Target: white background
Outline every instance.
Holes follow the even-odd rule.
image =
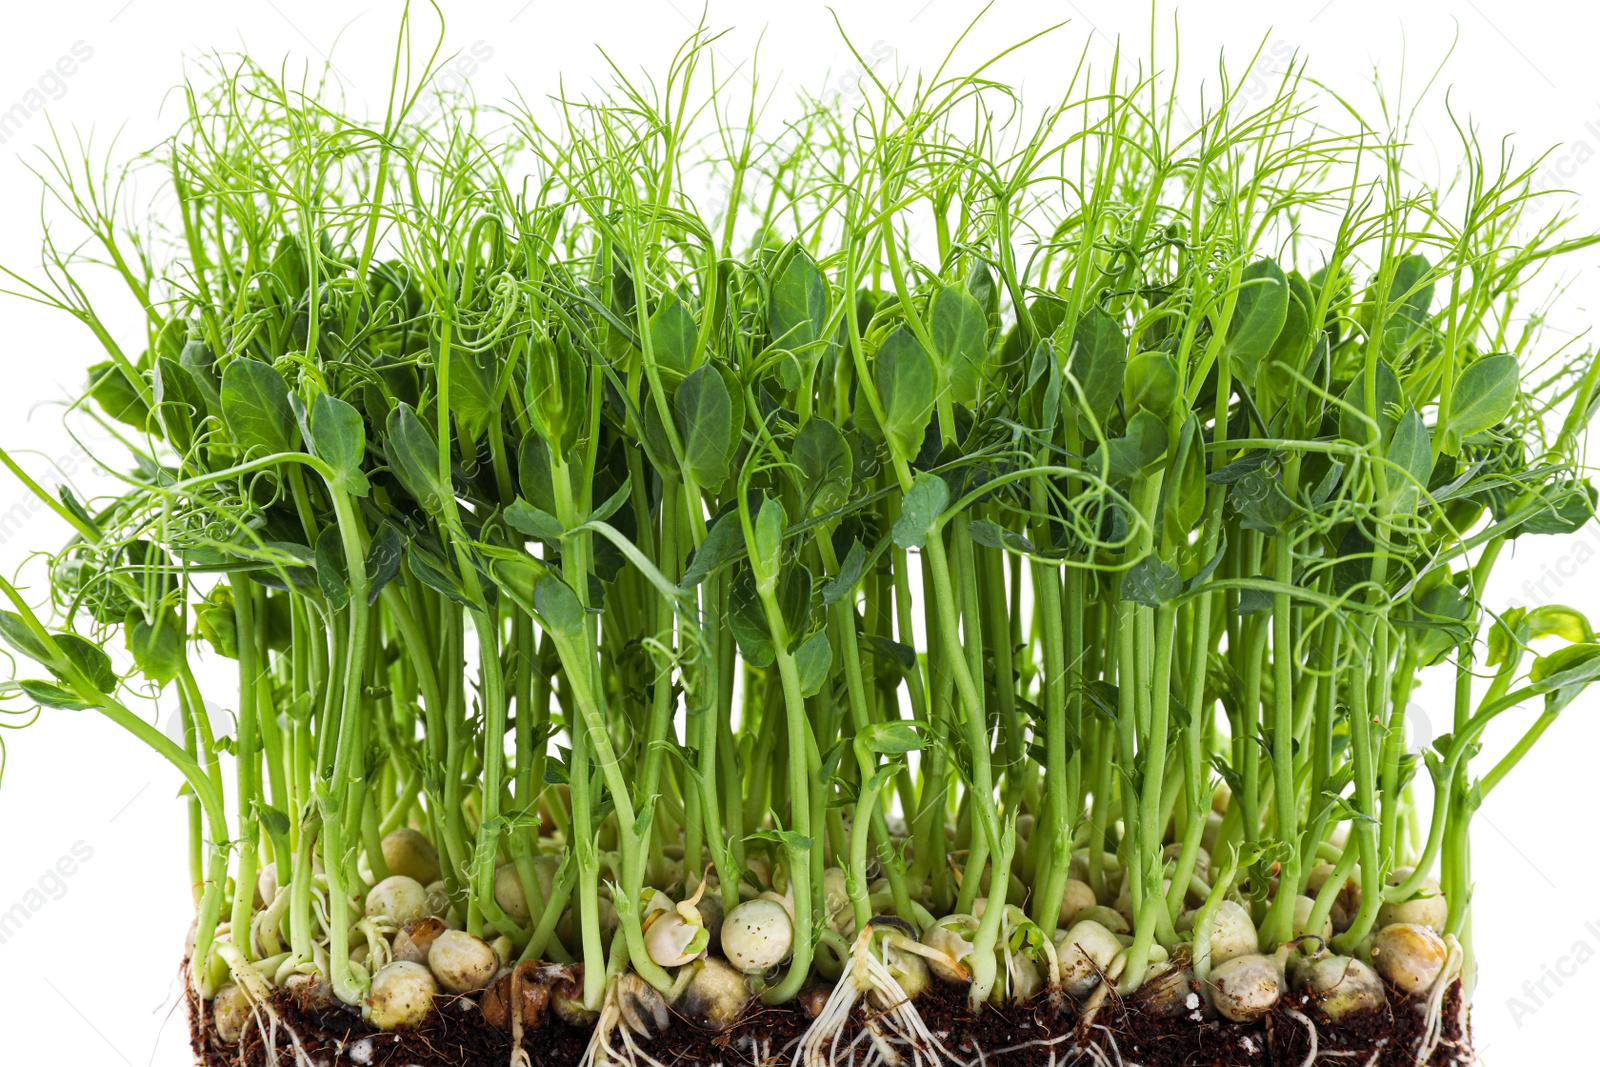
[[[7,739],[10,759],[0,791],[0,913],[19,902],[42,903],[23,930],[0,944],[0,1063],[189,1064],[176,972],[189,909],[177,775],[92,713],[54,712]],[[1311,3],[1188,3],[1180,21],[1185,80],[1213,75],[1221,49],[1238,75],[1260,44],[1268,56],[1300,49],[1322,83],[1369,106],[1373,76],[1409,101],[1443,62],[1442,73],[1414,131],[1422,169],[1451,170],[1456,142],[1442,105],[1476,124],[1489,151],[1511,134],[1520,160],[1548,151],[1546,181],[1578,192],[1580,225],[1600,230],[1600,113],[1593,47],[1600,13],[1577,5],[1480,0],[1457,4],[1317,0]],[[125,154],[157,143],[176,119],[169,91],[203,53],[247,48],[264,66],[318,64],[330,56],[355,111],[382,110],[397,7],[332,0],[272,0],[244,5],[166,0],[10,4],[0,42],[0,112],[21,101],[75,44],[93,52],[68,78],[43,83],[49,103],[0,146],[0,263],[26,272],[36,264],[40,225],[38,182],[27,168],[52,136],[88,136]],[[1600,870],[1593,841],[1597,693],[1579,700],[1481,813],[1475,830],[1478,946],[1482,968],[1475,1022],[1485,1063],[1561,1063],[1592,1047],[1592,1000],[1600,990],[1600,901],[1587,892]],[[693,0],[625,3],[447,2],[446,50],[480,57],[465,65],[473,92],[494,101],[516,86],[531,100],[565,85],[580,92],[605,72],[597,44],[624,70],[661,72],[672,47],[692,29]],[[99,355],[89,335],[59,315],[8,298],[0,301],[0,441],[45,480],[73,479],[88,494],[112,484],[64,437],[53,405]],[[760,37],[762,85],[774,90],[773,119],[796,88],[851,94],[859,71],[822,3],[712,0],[707,23],[733,30],[715,46],[724,73],[749,60]],[[1148,54],[1149,12],[1141,4],[996,2],[961,54],[969,62],[1063,18],[1071,22],[1003,69],[1027,100],[1050,100],[1087,43],[1102,58],[1118,38],[1137,56]],[[840,2],[839,17],[864,54],[891,54],[902,69],[933,68],[979,6],[959,0]],[[1503,562],[1492,603],[1560,601],[1594,609],[1600,532],[1590,528],[1569,543],[1534,538]],[[24,489],[0,471],[0,565],[8,573],[64,534],[52,515],[23,511]],[[1582,332],[1595,297],[1595,249],[1572,258],[1559,280],[1572,286],[1551,317],[1559,330]],[[1164,5],[1156,20],[1169,58],[1172,10]],[[1425,692],[1415,726],[1427,732],[1432,705]],[[121,307],[114,322],[136,323],[137,309]]]

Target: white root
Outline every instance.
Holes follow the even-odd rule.
[[[1124,969],[1127,961],[1125,953],[1119,953],[1112,962],[1102,979],[1086,1003],[1084,1012],[1079,1028],[1080,1032],[1086,1032],[1095,1025],[1094,1020],[1105,1001],[1114,988]]]
[[[237,987],[242,991],[250,1005],[250,1023],[261,1032],[265,1046],[268,1067],[278,1067],[277,1039],[280,1027],[288,1036],[294,1055],[293,1067],[317,1067],[301,1045],[298,1035],[288,1023],[284,1022],[270,1003],[272,985],[232,942],[219,941],[213,946],[218,956],[224,960]],[[262,1022],[263,1016],[267,1021],[266,1026]]]
[[[277,888],[273,901],[252,918],[249,934],[254,950],[258,956],[274,956],[282,952],[282,941],[279,935],[279,927],[290,906],[291,890],[287,885]]]
[[[1444,939],[1448,949],[1448,955],[1428,994],[1423,1038],[1419,1043],[1415,1062],[1420,1067],[1429,1062],[1441,1043],[1443,1031],[1443,1001],[1449,987],[1461,973],[1464,954],[1457,937],[1447,934]]]
[[[523,1047],[523,1006],[521,994],[521,967],[514,964],[511,971],[510,982],[509,1011],[511,1019],[511,1039],[512,1051],[510,1059],[510,1067],[532,1067],[530,1057]]]
[[[872,1042],[872,1050],[862,1067],[872,1067],[880,1061],[894,1066],[905,1062],[899,1047],[909,1047],[914,1067],[939,1067],[941,1060],[957,1060],[930,1031],[911,1002],[882,961],[872,951],[873,926],[866,924],[857,936],[845,970],[818,1015],[801,1038],[793,1063],[794,1067],[830,1067],[839,1062],[838,1041],[856,1001],[869,992],[874,994],[881,1011],[869,1020],[866,1030],[851,1042],[851,1048],[865,1036]]]
[[[368,955],[365,965],[370,972],[374,973],[393,959],[390,940],[399,928],[385,916],[365,917],[354,925],[352,932],[359,934],[364,938],[368,948]]]
[[[292,1067],[319,1067],[318,1063],[310,1057],[302,1045],[297,1032],[274,1011],[269,1004],[262,1002],[258,1004],[252,1004],[251,1021],[262,1034],[264,1042],[266,1067],[279,1067],[280,1063],[277,1042],[280,1027],[288,1037],[293,1055]],[[261,1021],[262,1014],[267,1018],[267,1025],[263,1027]]]
[[[620,981],[612,980],[608,985],[599,1015],[591,1038],[577,1067],[600,1067],[613,1063],[626,1067],[639,1067],[641,1062],[648,1067],[667,1067],[641,1049],[633,1037],[633,1028],[625,1016],[619,994]],[[620,1037],[621,1049],[612,1047],[611,1039],[614,1032]],[[513,1000],[515,1014],[520,1015],[520,1002]]]
[[[1301,1067],[1314,1067],[1318,1054],[1318,1032],[1313,1020],[1304,1014],[1294,1009],[1286,1009],[1284,1013],[1305,1026],[1308,1032],[1309,1044],[1309,1050],[1307,1056],[1302,1062]]]

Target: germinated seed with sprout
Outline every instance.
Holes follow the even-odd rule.
[[[367,914],[384,917],[398,925],[404,926],[427,917],[429,913],[428,893],[422,884],[407,876],[394,875],[377,883],[366,895],[365,908]]]
[[[757,899],[741,903],[728,912],[723,922],[720,939],[725,958],[737,969],[748,974],[762,973],[776,966],[789,956],[794,940],[793,925],[789,912],[781,903],[767,899]]]
[[[218,1037],[224,1042],[233,1043],[239,1039],[251,1015],[251,1001],[243,989],[231,982],[219,988],[212,1002],[211,1016]]]
[[[1436,879],[1428,877],[1421,880],[1420,886],[1410,899],[1394,902],[1386,902],[1380,907],[1377,920],[1379,927],[1402,923],[1426,926],[1440,934],[1445,929],[1449,913],[1448,902],[1442,893]],[[1388,886],[1401,886],[1411,878],[1414,869],[1400,866],[1385,879]]]
[[[382,855],[390,874],[408,877],[425,886],[439,880],[441,872],[438,853],[431,841],[418,831],[409,827],[403,827],[386,835],[381,842]]]
[[[442,987],[449,992],[459,994],[474,992],[487,986],[493,979],[500,965],[500,960],[492,947],[481,939],[463,931],[445,930],[434,939],[428,951],[428,966]]]
[[[1323,951],[1297,962],[1290,974],[1294,988],[1310,993],[1318,1008],[1332,1020],[1337,1022],[1363,1012],[1378,1010],[1386,1005],[1387,999],[1382,980],[1373,968],[1359,959],[1337,955]]]
[[[658,912],[644,932],[646,950],[654,962],[664,967],[679,967],[691,962],[704,952],[709,941],[708,932],[697,922],[688,922],[676,911]]]
[[[494,897],[497,904],[512,920],[520,924],[527,924],[531,916],[519,873],[514,865],[507,864],[498,868],[495,875],[494,888]]]
[[[552,1009],[557,1017],[568,1025],[584,1027],[593,1025],[599,1015],[599,1009],[586,1007],[583,995],[584,965],[580,963],[565,969],[552,978],[550,986],[550,1001]]]
[[[1285,991],[1283,978],[1275,961],[1268,957],[1253,954],[1234,957],[1211,969],[1208,982],[1208,991],[1213,1005],[1221,1015],[1232,1021],[1245,1022],[1263,1015],[1278,1003]]]
[[[1448,951],[1444,941],[1429,927],[1416,924],[1398,923],[1384,927],[1372,937],[1372,958],[1377,969],[1389,982],[1407,993],[1418,994],[1428,991],[1446,963]]]
[[[1056,950],[1062,987],[1069,995],[1080,997],[1090,994],[1108,971],[1114,958],[1122,951],[1123,946],[1114,933],[1095,920],[1081,918],[1069,929],[1057,933]]]
[[[743,976],[727,963],[714,957],[705,957],[695,961],[686,969],[687,977],[681,972],[671,1003],[672,1008],[695,1025],[707,1030],[722,1031],[733,1025],[739,1018],[749,1001],[751,994]]]
[[[1258,949],[1258,933],[1249,913],[1241,904],[1231,900],[1223,900],[1213,919],[1210,940],[1210,961],[1214,967],[1234,958],[1255,953]]]
[[[373,973],[370,991],[367,998],[367,1017],[372,1024],[383,1030],[412,1029],[422,1025],[431,1011],[439,987],[427,966],[406,961],[394,961]]]
[[[1309,932],[1306,927],[1316,902],[1311,897],[1297,896],[1294,902],[1292,929],[1293,935],[1297,938],[1310,934],[1319,937],[1324,941],[1331,940],[1335,931],[1331,916],[1323,921],[1321,929]]]
[[[979,925],[977,917],[965,913],[944,916],[921,933],[920,941],[941,955],[929,957],[928,963],[933,974],[944,982],[964,982],[971,978],[970,967],[964,966],[973,949],[973,940]]]
[[[1059,916],[1060,925],[1069,926],[1084,909],[1097,906],[1097,899],[1091,885],[1070,877],[1064,884]]]
[[[428,955],[434,943],[447,929],[444,923],[435,917],[429,916],[406,925],[394,935],[392,950],[394,959],[426,964],[428,960]]]

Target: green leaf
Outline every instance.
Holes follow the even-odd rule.
[[[878,634],[868,634],[865,646],[871,652],[896,664],[902,672],[908,674],[916,669],[918,665],[916,650],[910,646],[896,642],[889,638]]]
[[[1399,421],[1392,411],[1404,404],[1404,393],[1398,378],[1386,362],[1379,360],[1376,367],[1376,404],[1374,408],[1379,429],[1380,443],[1385,444],[1389,441]],[[1362,445],[1368,444],[1370,431],[1368,424],[1357,412],[1364,412],[1368,410],[1364,370],[1351,381],[1343,398],[1346,407],[1340,410],[1340,434],[1345,440]]]
[[[739,427],[733,425],[733,403],[724,379],[714,365],[704,364],[690,373],[677,388],[674,404],[678,430],[682,444],[684,461],[701,488],[710,493],[717,493],[725,481],[738,444]]]
[[[39,639],[21,616],[12,612],[0,610],[0,637],[16,651],[43,665],[48,665],[52,658],[43,642]]]
[[[291,829],[291,823],[287,815],[281,810],[258,799],[254,803],[256,812],[262,824],[270,836],[274,838],[282,838],[289,834]]]
[[[624,481],[610,496],[591,512],[585,522],[602,522],[614,515],[629,498],[632,490],[632,481]]]
[[[162,686],[171,682],[179,673],[184,660],[184,635],[182,623],[173,609],[158,612],[154,623],[148,622],[140,612],[131,613],[124,626],[125,641],[135,663],[145,678]]]
[[[1448,419],[1448,442],[1452,452],[1458,450],[1461,440],[1473,434],[1493,428],[1509,415],[1517,398],[1519,387],[1519,373],[1516,357],[1506,354],[1486,356],[1467,367],[1455,383],[1451,393],[1451,404]]]
[[[893,450],[903,461],[909,462],[920,452],[933,411],[935,397],[933,368],[920,343],[905,326],[899,326],[886,337],[878,349],[874,361],[874,380],[884,411],[883,431]]]
[[[224,420],[235,442],[245,450],[257,449],[270,454],[294,451],[298,429],[289,398],[289,389],[282,375],[269,364],[241,356],[229,362],[223,371],[220,399]]]
[[[642,394],[640,408],[642,436],[641,443],[649,464],[662,473],[675,478],[680,474],[677,457],[673,449],[658,403],[646,383],[642,387]],[[669,410],[668,417],[675,419],[675,415]]]
[[[759,590],[770,592],[774,587],[782,560],[782,547],[783,533],[787,526],[787,517],[781,501],[766,496],[752,524],[752,536],[747,546],[751,567]]]
[[[1529,679],[1535,691],[1546,693],[1546,711],[1556,711],[1567,705],[1600,675],[1600,644],[1586,642],[1566,646],[1548,655],[1536,659],[1529,672]]]
[[[1395,468],[1388,473],[1391,491],[1411,490],[1413,494],[1421,487],[1427,486],[1432,469],[1431,433],[1414,407],[1408,410],[1397,425],[1386,452],[1386,459]]]
[[[792,636],[790,651],[795,651],[802,636],[808,631],[812,600],[813,582],[809,568],[797,560],[785,568],[775,591],[775,597],[788,634]]]
[[[454,602],[469,608],[475,606],[467,595],[464,584],[451,565],[414,540],[407,547],[406,560],[413,574],[417,579]]]
[[[238,659],[237,624],[232,590],[226,585],[218,585],[195,608],[197,630],[220,656],[232,659]]]
[[[793,351],[807,347],[822,339],[828,316],[828,295],[826,285],[813,261],[803,250],[796,250],[789,260],[782,275],[773,283],[768,309],[768,327],[772,345]]]
[[[941,389],[948,389],[956,402],[968,408],[975,406],[988,356],[986,318],[982,307],[962,285],[941,287],[932,300],[929,331],[934,347],[933,357],[938,371]]]
[[[1069,372],[1082,391],[1086,412],[1103,429],[1112,415],[1116,401],[1123,388],[1127,358],[1127,340],[1119,323],[1110,315],[1097,307],[1091,307],[1082,314],[1074,326],[1070,338]],[[1058,329],[1056,347],[1067,347]]]
[[[808,697],[816,695],[820,691],[827,680],[832,667],[832,651],[826,630],[820,630],[810,636],[795,653],[795,666],[799,679],[802,695]]]
[[[1124,405],[1129,413],[1145,408],[1160,418],[1166,418],[1176,398],[1178,381],[1176,368],[1169,354],[1159,351],[1145,351],[1137,354],[1127,365],[1122,390]]]
[[[684,573],[681,583],[686,589],[696,586],[722,565],[742,555],[745,545],[741,523],[737,513],[730,511],[714,522],[700,546],[695,551]]]
[[[63,710],[85,710],[97,706],[82,700],[73,693],[62,687],[49,682],[37,680],[20,680],[15,684],[33,700],[43,706]]]
[[[1177,572],[1154,555],[1149,553],[1136,563],[1125,573],[1120,586],[1121,599],[1154,608],[1177,597],[1183,590],[1183,583]]]
[[[1541,606],[1527,612],[1522,620],[1528,628],[1530,639],[1548,636],[1555,636],[1572,643],[1589,642],[1593,637],[1593,632],[1583,613],[1565,605],[1551,604]]]
[[[64,655],[89,681],[99,692],[108,693],[115,689],[118,679],[109,656],[101,647],[78,635],[70,632],[57,632],[52,636]]]
[[[736,572],[729,596],[727,624],[735,639],[741,655],[751,665],[758,668],[766,668],[774,662],[776,653],[763,607],[750,568],[741,566]]]
[[[546,576],[538,581],[534,589],[534,603],[542,626],[555,637],[571,640],[581,638],[585,631],[585,611],[577,596],[569,586],[553,576]]]
[[[922,548],[928,536],[935,532],[935,525],[948,503],[949,490],[943,479],[934,474],[924,472],[918,474],[902,499],[901,512],[892,529],[892,540],[900,549]]]
[[[1264,467],[1243,477],[1230,488],[1227,499],[1228,506],[1239,518],[1243,528],[1269,534],[1276,534],[1294,513],[1294,506],[1282,489],[1281,478],[1275,467]]]
[[[694,368],[698,335],[698,327],[692,314],[675,292],[668,292],[649,319],[649,331],[653,357],[658,365],[681,376],[686,375]]]
[[[533,506],[547,513],[554,514],[557,508],[551,471],[551,458],[549,446],[538,433],[530,432],[521,439],[518,448],[518,486],[522,496]]]
[[[1586,679],[1600,676],[1600,644],[1589,642],[1581,642],[1566,646],[1535,660],[1529,672],[1529,682],[1542,691],[1579,679]]]
[[[1319,507],[1329,499],[1341,480],[1344,470],[1344,463],[1339,460],[1331,460],[1328,469],[1312,492],[1311,500],[1313,505]]]
[[[854,462],[850,448],[841,432],[827,419],[814,415],[799,430],[791,447],[791,458],[800,472],[798,487],[804,500],[802,515],[815,516],[838,510],[847,502],[852,485]]]
[[[455,346],[450,350],[449,385],[449,410],[463,441],[476,443],[495,419],[499,403],[498,390],[498,371],[500,362],[492,349],[477,351],[461,346]]]
[[[915,727],[906,720],[893,719],[873,723],[856,735],[867,750],[878,754],[897,755],[922,750],[924,746],[922,737]]]
[[[505,519],[510,526],[522,533],[553,544],[560,541],[565,531],[560,522],[551,514],[530,504],[519,496],[504,512]]]
[[[829,605],[849,595],[859,580],[865,563],[865,550],[860,541],[856,539],[840,564],[838,574],[825,584],[820,592],[824,606]]]
[[[1289,293],[1284,324],[1267,356],[1258,367],[1254,396],[1263,414],[1270,421],[1288,400],[1304,387],[1292,376],[1291,371],[1302,372],[1307,341],[1313,336],[1309,319],[1316,302],[1307,284],[1297,271],[1288,274]]]
[[[807,854],[813,846],[813,840],[794,831],[782,830],[767,830],[763,829],[744,836],[745,841],[761,840],[781,845],[795,855]]]
[[[1274,453],[1266,449],[1256,449],[1248,452],[1215,471],[1207,475],[1205,480],[1209,484],[1232,484],[1253,473],[1274,460]]]
[[[1027,380],[1020,413],[1030,427],[1048,433],[1052,432],[1060,413],[1060,395],[1063,384],[1055,350],[1052,343],[1042,340],[1034,345],[1029,359]]]
[[[534,430],[547,441],[557,455],[566,456],[587,424],[589,366],[565,329],[551,337],[538,337],[528,346],[523,391],[527,413]]]
[[[313,452],[332,468],[331,488],[356,497],[365,497],[369,491],[368,481],[361,468],[365,457],[365,426],[360,412],[350,404],[323,392],[315,397],[309,410],[309,430]]]
[[[1273,606],[1273,595],[1265,590],[1254,587],[1247,587],[1239,590],[1238,601],[1234,610],[1238,615],[1250,615],[1270,611]]]
[[[204,404],[196,418],[207,413],[220,414],[220,384],[215,367],[216,361],[215,356],[203,341],[189,340],[181,348],[177,362],[188,374],[192,383],[204,397]]]
[[[1428,320],[1434,289],[1434,281],[1423,282],[1430,269],[1428,261],[1422,254],[1413,253],[1403,257],[1397,262],[1389,289],[1387,312],[1393,321],[1384,326],[1385,339],[1396,332],[1403,341]]]
[[[968,536],[976,543],[990,548],[1022,554],[1031,554],[1037,549],[1028,538],[1021,534],[986,520],[970,521],[967,527]]]
[[[1166,422],[1148,410],[1141,409],[1130,419],[1124,436],[1108,440],[1105,444],[1105,476],[1108,481],[1115,483],[1127,480],[1164,457],[1169,443]],[[1089,468],[1094,469],[1102,462],[1100,449],[1096,449],[1088,458]]]
[[[452,497],[451,487],[440,480],[438,447],[432,431],[409,404],[399,403],[388,415],[383,449],[390,468],[409,494],[430,513],[438,514]]]
[[[1187,545],[1191,533],[1203,517],[1207,496],[1203,433],[1197,416],[1191,413],[1184,421],[1161,487],[1161,535],[1169,545]]]
[[[158,428],[151,426],[149,406],[135,387],[129,383],[122,370],[114,362],[102,362],[90,366],[87,371],[88,383],[86,391],[110,418],[144,431]]]
[[[317,540],[314,553],[317,584],[331,611],[340,612],[350,603],[350,593],[340,532],[337,525],[331,525],[323,529]]]
[[[392,523],[384,520],[370,545],[365,563],[368,585],[368,605],[375,604],[385,586],[398,575],[404,547],[400,533]]]
[[[1584,526],[1595,514],[1596,493],[1592,485],[1585,480],[1543,487],[1539,495],[1544,506],[1513,532],[1512,537],[1524,534],[1550,534],[1561,535],[1573,533]]]
[[[1000,293],[993,273],[982,259],[974,258],[964,286],[982,310],[991,326],[998,324]]]
[[[538,581],[549,572],[540,560],[525,554],[493,555],[490,560],[490,572],[499,590],[525,611],[531,614],[535,612],[534,601],[534,589]]]
[[[1474,605],[1450,582],[1442,582],[1423,594],[1416,603],[1416,616],[1409,624],[1414,631],[1413,648],[1422,664],[1430,666],[1442,661],[1448,653],[1470,637],[1470,632],[1464,624],[1471,616]]]
[[[205,398],[189,373],[173,359],[163,356],[157,360],[152,380],[152,394],[165,437],[180,456],[186,456],[193,444],[200,421],[204,419],[207,413]]]
[[[1233,316],[1228,325],[1227,350],[1234,375],[1249,384],[1253,384],[1262,359],[1270,353],[1286,321],[1289,296],[1288,280],[1280,267],[1270,259],[1262,258],[1242,270]]]

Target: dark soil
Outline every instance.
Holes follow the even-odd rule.
[[[1057,1013],[1042,998],[1028,1005],[969,1013],[962,988],[938,984],[915,1002],[918,1012],[946,1049],[972,1067],[1066,1067],[1069,1063],[1162,1067],[1244,1067],[1251,1064],[1297,1067],[1307,1062],[1310,1034],[1293,1010],[1316,1021],[1319,1063],[1367,1067],[1413,1067],[1424,1018],[1416,1000],[1390,989],[1389,1009],[1333,1025],[1297,995],[1288,996],[1270,1015],[1252,1023],[1234,1023],[1198,1011],[1176,1018],[1161,1018],[1143,1009],[1136,999],[1106,1002],[1086,1034],[1079,1032],[1080,1017],[1070,1005]],[[288,1032],[291,1028],[311,1062],[327,1067],[509,1067],[510,1037],[489,1025],[471,998],[445,998],[424,1028],[399,1034],[376,1031],[347,1010],[302,1011],[282,992],[272,1002],[280,1018],[276,1042],[280,1064],[291,1067],[295,1061]],[[678,1018],[667,1033],[639,1041],[639,1047],[666,1067],[790,1067],[797,1040],[811,1020],[798,1005],[770,1008],[755,1004],[739,1023],[723,1033],[705,1032]],[[238,1045],[222,1045],[198,1016],[192,993],[189,1004],[191,1044],[202,1067],[266,1067],[266,1036],[252,1026]],[[576,1067],[591,1032],[554,1022],[524,1034],[523,1047],[535,1067]],[[1460,983],[1446,994],[1443,1040],[1430,1065],[1451,1067],[1471,1063],[1470,1036],[1459,1027]],[[864,1021],[864,1007],[857,1006],[857,1022]],[[1097,1046],[1101,1055],[1090,1054],[1085,1045]]]

